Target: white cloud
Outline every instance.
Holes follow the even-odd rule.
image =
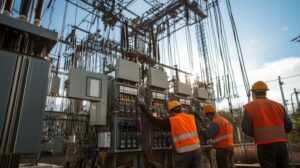
[[[259,38],[254,38],[249,41],[250,44],[254,44],[258,42],[259,40]]]
[[[286,31],[290,28],[286,26],[282,28],[282,31]]]
[[[248,74],[250,85],[259,80],[266,81],[270,89],[267,96],[268,98],[282,103],[282,99],[278,81],[278,76],[281,76],[282,80],[284,83],[283,87],[285,98],[290,105],[291,101],[291,95],[296,87],[299,91],[300,87],[300,57],[289,57],[283,59],[274,61],[264,64],[258,68],[254,69],[248,70]],[[241,96],[239,100],[234,100],[234,107],[238,107],[247,102],[247,98],[243,87],[238,87],[239,95]],[[238,73],[236,76],[238,86],[242,86],[242,79]],[[228,108],[226,102],[219,103],[219,108]],[[235,66],[235,73],[240,71],[238,66]],[[288,106],[289,111],[292,111],[291,105]],[[295,96],[293,100],[295,104]],[[297,74],[299,76],[293,76]]]

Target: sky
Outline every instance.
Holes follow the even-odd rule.
[[[294,43],[290,40],[300,34],[300,12],[299,8],[300,4],[300,0],[231,0],[231,4],[234,17],[243,52],[245,64],[250,84],[251,85],[256,81],[261,80],[266,81],[270,88],[268,97],[282,103],[277,77],[282,76],[284,84],[283,86],[285,97],[290,105],[291,102],[291,95],[294,89],[300,90],[300,43]],[[240,97],[239,99],[234,100],[234,107],[240,107],[247,101],[243,87],[242,79],[235,49],[230,21],[229,20],[225,0],[220,0],[220,6],[224,21],[228,43]],[[50,17],[51,12],[51,8],[45,10],[43,17],[42,26],[50,28],[60,32],[64,13],[65,1],[60,0],[56,0],[55,6],[52,17]],[[184,71],[192,71],[185,56],[188,53],[186,48],[187,44],[185,33],[183,29],[183,32],[178,32],[177,37],[177,44],[172,45],[178,47],[179,51],[176,53],[175,49],[173,54],[180,57],[176,62]],[[79,23],[81,19],[85,14],[78,9],[77,12],[74,6],[69,4],[68,9],[66,22],[70,24]],[[197,54],[197,48],[194,33],[194,29],[191,29],[193,54]],[[145,7],[141,6],[141,0],[138,0],[136,6],[131,7],[133,11],[138,7],[137,13],[143,11]],[[227,108],[227,102],[222,102],[217,104],[219,109]],[[19,9],[20,0],[16,0],[14,9],[17,10]],[[194,62],[195,70],[197,67],[197,57]],[[46,6],[50,0],[45,0]],[[289,106],[289,112],[293,109]],[[170,39],[175,41],[175,38]]]
[[[299,20],[300,14],[299,5],[300,7],[300,1],[296,0],[281,1],[279,0],[231,0],[231,5],[244,55],[244,58],[249,79],[251,85],[256,81],[261,80],[266,81],[270,88],[268,93],[268,97],[282,103],[278,80],[276,80],[280,75],[283,79],[284,85],[283,84],[284,95],[290,105],[291,102],[291,95],[295,87],[299,92],[300,86],[300,43],[294,43],[290,41],[292,39],[300,34],[300,24]],[[227,16],[227,21],[224,20],[227,30],[231,30]],[[221,11],[226,11],[225,5],[223,0],[221,7]],[[291,106],[287,106],[290,112],[292,110]],[[231,45],[233,45],[233,41],[229,40]],[[295,103],[295,95],[293,95],[293,100]],[[245,104],[245,99],[241,101]],[[243,85],[241,82],[237,85]]]

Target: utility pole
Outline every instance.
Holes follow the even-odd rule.
[[[292,110],[293,114],[295,114],[294,102],[293,101],[293,96],[295,93],[294,91],[291,95],[291,102],[292,108],[293,112]]]
[[[287,113],[288,109],[287,106],[287,102],[284,96],[283,87],[281,86],[285,83],[281,81],[281,77],[279,75],[278,77],[279,84],[281,92],[281,93],[283,104]]]
[[[294,90],[294,92],[296,96],[297,108],[296,110],[299,109],[300,103],[299,104],[299,99],[298,95],[300,92],[297,91],[295,87]]]
[[[278,76],[278,79],[281,92],[283,102],[285,110],[285,113],[287,113],[288,113],[287,102],[284,96],[284,94],[282,86],[284,84],[281,80],[281,78],[282,77]],[[288,143],[288,144],[290,155],[291,156],[290,159],[291,162],[295,163],[294,156],[290,141],[290,139],[287,135]],[[287,115],[289,114],[286,114]]]

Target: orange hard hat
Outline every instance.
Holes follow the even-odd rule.
[[[176,101],[172,101],[168,103],[168,112],[172,112],[170,111],[176,107],[181,106],[180,102]]]
[[[214,106],[210,104],[208,104],[204,106],[204,110],[203,111],[205,114],[210,113],[215,113],[216,111]]]
[[[256,82],[252,85],[252,89],[250,90],[255,91],[265,91],[269,90],[269,89],[266,83],[262,81],[258,81]]]

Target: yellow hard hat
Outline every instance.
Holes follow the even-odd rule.
[[[256,82],[252,85],[252,89],[250,90],[255,91],[265,91],[269,90],[269,89],[266,83],[262,81],[258,81]]]
[[[208,104],[204,106],[204,110],[203,110],[205,114],[210,113],[215,113],[216,111],[214,106],[210,104]]]
[[[176,101],[172,101],[168,103],[168,112],[172,112],[170,111],[176,107],[181,106],[180,102]]]

